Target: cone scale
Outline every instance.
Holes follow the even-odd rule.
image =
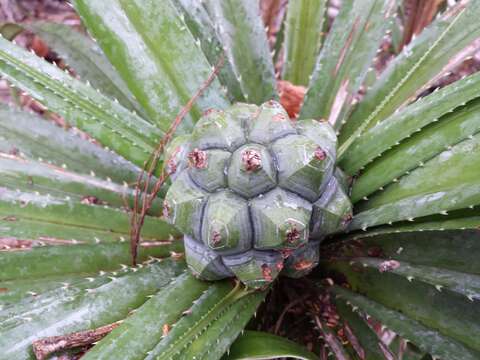
[[[172,143],[166,154],[175,154],[173,183],[165,198],[163,212],[166,219],[185,234],[185,247],[187,262],[193,274],[202,279],[212,280],[235,276],[249,287],[262,287],[272,282],[280,274],[291,277],[303,276],[319,263],[319,242],[328,235],[343,229],[351,217],[352,207],[335,167],[336,139],[334,131],[328,123],[311,120],[291,121],[282,106],[273,100],[258,106],[239,103],[224,111],[214,110],[207,111],[197,124],[191,136]]]

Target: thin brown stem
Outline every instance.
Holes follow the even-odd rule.
[[[65,335],[48,337],[34,341],[32,345],[34,354],[38,360],[43,360],[48,358],[50,354],[57,352],[75,348],[79,348],[87,346],[99,341],[119,325],[121,321],[100,327],[96,329],[77,332]]]

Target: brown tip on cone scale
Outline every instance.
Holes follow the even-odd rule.
[[[349,213],[345,215],[342,220],[342,224],[343,226],[347,226],[352,220],[353,218],[353,214]]]
[[[286,237],[287,243],[292,244],[293,244],[297,243],[300,239],[300,233],[298,229],[293,225],[290,229],[286,231]]]
[[[216,246],[217,245],[221,243],[222,238],[220,232],[216,231],[212,231],[212,235],[211,240],[212,238],[212,245]]]
[[[303,260],[296,262],[293,266],[295,270],[300,271],[311,269],[314,264],[313,261],[304,259]]]
[[[262,164],[261,163],[261,156],[259,152],[255,150],[251,149],[248,149],[243,152],[242,157],[242,163],[246,171],[251,172],[255,171],[261,168]]]
[[[321,161],[322,161],[326,158],[327,154],[326,153],[321,147],[317,147],[317,148],[314,153],[315,158]]]
[[[206,152],[198,149],[194,149],[193,151],[188,154],[188,158],[191,166],[192,166],[198,169],[203,169],[207,167],[207,156]]]
[[[272,282],[273,280],[272,274],[272,270],[267,264],[263,264],[262,267],[262,273],[264,280],[269,281],[267,282]]]

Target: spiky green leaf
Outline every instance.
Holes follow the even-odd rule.
[[[159,342],[146,359],[170,359],[176,355],[188,359],[195,357],[199,359],[220,359],[240,333],[256,310],[260,302],[265,297],[265,292],[258,292],[251,293],[238,284],[234,288],[227,282],[216,282],[202,295],[190,309],[191,313],[179,320],[166,336]]]
[[[338,15],[335,19],[331,30],[319,55],[305,99],[300,116],[302,118],[328,119],[337,129],[341,126],[342,122],[349,113],[353,99],[363,82],[382,39],[395,13],[396,7],[396,0],[382,1],[378,0],[356,1],[343,1]]]
[[[196,42],[176,8],[172,5],[171,0],[160,1],[148,0],[115,0],[107,2],[92,0],[74,0],[75,7],[92,35],[96,39],[131,91],[155,124],[165,132],[180,110],[199,89],[211,74],[212,69],[203,53],[200,45]],[[218,80],[214,80],[194,106],[191,115],[184,119],[181,128],[185,131],[191,130],[193,124],[200,116],[203,111],[209,108],[224,108],[228,103]]]
[[[117,278],[113,275],[99,275],[104,280],[97,283],[93,280],[90,287],[65,297],[58,296],[50,297],[43,302],[40,296],[35,302],[40,305],[36,308],[30,303],[21,303],[9,309],[10,319],[7,326],[0,326],[0,348],[2,355],[6,358],[23,360],[32,358],[31,345],[33,341],[45,337],[66,334],[72,332],[99,327],[125,318],[131,310],[136,308],[145,302],[146,298],[171,282],[173,278],[181,273],[185,267],[182,262],[162,261],[148,265],[136,271],[131,270],[124,275]]]
[[[330,261],[325,264],[325,269],[343,274],[351,287],[353,291],[361,293],[373,300],[402,313],[429,328],[433,329],[475,351],[480,351],[480,342],[477,335],[480,327],[480,309],[477,304],[480,297],[480,276],[462,273],[427,266],[411,264],[405,261],[399,262],[375,258],[355,258],[350,261]]]
[[[11,189],[0,187],[0,237],[14,237],[20,239],[27,239],[39,240],[46,238],[95,243],[101,241],[109,242],[126,241],[130,235],[130,229],[129,214],[124,210],[101,205],[83,204],[67,196],[62,198],[28,192],[16,191]],[[177,236],[178,232],[165,222],[158,218],[147,216],[142,233],[143,239],[160,240],[165,240],[172,236]]]
[[[97,44],[87,36],[74,29],[70,26],[58,23],[39,21],[20,25],[24,28],[33,32],[42,38],[66,63],[84,81],[89,81],[94,88],[98,89],[104,94],[118,100],[122,105],[131,110],[142,111],[123,81],[115,71]]]
[[[211,65],[213,66],[217,63],[219,59],[224,53],[223,48],[219,40],[215,31],[215,27],[210,17],[203,4],[196,0],[173,0],[173,4],[177,6],[182,14],[183,13],[185,22],[195,39],[199,41],[203,52]],[[219,80],[222,85],[226,86],[227,90],[227,96],[233,101],[245,101],[240,84],[229,61],[225,61],[218,75]]]
[[[345,237],[348,239],[354,239],[360,237],[365,237],[374,236],[382,234],[399,233],[430,231],[457,230],[475,229],[479,227],[480,223],[480,212],[478,207],[474,207],[473,209],[469,208],[451,212],[446,214],[438,214],[419,218],[412,221],[405,221],[373,228],[367,231],[357,232]]]
[[[56,289],[63,284],[76,284],[87,276],[96,275],[93,273],[87,273],[83,274],[66,274],[50,276],[46,276],[39,279],[20,279],[1,281],[2,290],[0,293],[0,306],[1,310],[5,309],[9,306],[20,303],[20,301],[46,293]],[[0,312],[0,317],[2,316]]]
[[[343,157],[346,150],[358,136],[390,115],[403,105],[415,99],[436,76],[451,69],[479,46],[478,41],[480,30],[478,19],[480,15],[480,2],[466,0],[458,3],[439,17],[413,41],[405,47],[400,55],[390,63],[363,100],[354,111],[341,131],[340,140],[339,158]]]
[[[448,359],[466,359],[473,360],[479,358],[479,352],[473,350],[456,341],[449,338],[437,331],[433,330],[406,316],[399,312],[384,306],[363,296],[354,293],[348,290],[336,286],[333,291],[351,304],[351,306],[365,314],[381,320],[386,326],[410,341],[414,342],[423,350],[437,357]]]
[[[132,206],[133,190],[127,186],[114,183],[110,181],[100,179],[96,176],[79,174],[71,171],[65,167],[60,167],[46,163],[23,158],[13,155],[5,154],[0,152],[0,186],[21,191],[37,192],[45,195],[49,194],[55,197],[63,197],[68,196],[80,202],[88,202],[108,205],[116,207],[122,207],[126,205]]]
[[[296,85],[300,85],[307,86],[323,41],[324,34],[323,30],[325,17],[326,4],[326,0],[301,0],[288,3],[285,33],[285,60],[282,78]]]
[[[245,331],[233,344],[228,354],[222,359],[227,360],[269,359],[274,359],[286,357],[295,359],[310,360],[318,359],[318,357],[301,346],[285,338],[267,333],[256,331]]]
[[[359,314],[351,309],[341,297],[335,297],[334,300],[337,313],[342,317],[344,332],[348,334],[349,332],[355,339],[354,350],[361,359],[368,360],[384,360],[385,357],[382,351],[382,346],[381,341],[375,332],[364,318]]]
[[[247,0],[207,0],[206,4],[212,16],[218,36],[222,44],[227,57],[231,64],[243,91],[246,100],[250,103],[260,104],[277,96],[275,76],[265,30],[259,14],[259,7],[257,1]]]
[[[480,274],[480,264],[476,261],[480,247],[480,235],[476,229],[480,224],[479,220],[473,229],[463,230],[458,229],[452,230],[430,230],[417,231],[413,230],[403,233],[398,233],[394,230],[390,233],[373,232],[356,234],[351,241],[344,241],[338,247],[331,245],[336,248],[336,253],[346,256],[366,256],[370,254],[380,254],[384,257],[400,261],[407,261],[411,263],[440,268],[465,273]]]
[[[473,139],[480,131],[480,99],[476,99],[470,103],[443,117],[439,120],[404,141],[399,145],[390,150],[368,166],[358,178],[352,189],[352,201],[356,202],[363,197],[367,196],[393,182],[397,182],[403,175],[408,175],[410,171],[414,172],[426,164],[433,164],[427,166],[433,166],[449,155],[449,149],[458,149],[452,152],[462,152],[462,143],[469,139]],[[470,157],[470,165],[474,167],[475,160]],[[459,170],[462,165],[455,164],[455,167],[459,166]],[[468,162],[464,165],[468,167]],[[461,176],[459,179],[461,184]]]
[[[64,167],[76,172],[100,177],[105,180],[110,179],[119,183],[126,182],[130,184],[136,182],[140,170],[130,162],[92,142],[84,140],[81,135],[72,130],[63,129],[34,114],[6,107],[0,107],[0,152],[33,159],[60,167]]]
[[[436,214],[448,214],[448,211],[472,207],[480,203],[480,195],[478,179],[480,175],[480,167],[476,166],[480,150],[480,136],[478,135],[455,146],[449,150],[445,150],[436,157],[390,186],[360,207],[361,211],[355,216],[351,225],[352,229],[364,228],[396,221],[411,220],[418,217]],[[458,131],[469,130],[466,125]]]
[[[422,131],[424,127],[439,120],[444,115],[449,112],[457,111],[456,108],[461,106],[478,96],[478,92],[480,88],[480,74],[475,74],[456,82],[419,100],[401,111],[392,115],[361,135],[352,145],[345,154],[343,159],[339,164],[343,170],[350,174],[354,174],[363,167],[372,161],[376,158],[381,157],[383,153],[405,139],[413,135],[414,133]]]
[[[102,243],[96,244],[69,244],[69,240],[61,239],[46,239],[42,241],[19,241],[25,248],[14,249],[0,252],[0,261],[2,265],[0,272],[0,281],[10,280],[33,279],[70,274],[90,274],[102,270],[113,270],[123,264],[132,263],[128,243],[106,244]],[[183,243],[179,240],[152,242],[144,242],[139,245],[139,261],[145,261],[149,256],[158,257],[168,257],[172,251],[179,252],[183,250]],[[12,245],[16,241],[11,241]]]
[[[123,107],[118,103],[99,93],[90,86],[75,79],[58,68],[2,38],[0,38],[0,71],[4,77],[16,86],[26,91],[50,110],[61,115],[71,124],[85,131],[95,138],[103,145],[110,148],[122,156],[138,165],[142,166],[154,149],[162,134],[159,130],[138,116]]]
[[[139,308],[116,329],[100,342],[84,356],[84,360],[93,359],[106,359],[119,358],[127,360],[144,359],[148,354],[176,322],[184,316],[189,316],[188,312],[193,303],[209,288],[209,283],[198,281],[188,274],[183,274],[162,289]]]

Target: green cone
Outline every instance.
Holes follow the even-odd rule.
[[[280,273],[292,277],[301,277],[318,264],[320,240],[343,228],[351,217],[352,207],[344,188],[345,179],[335,167],[336,155],[336,139],[334,131],[328,123],[311,120],[292,122],[280,104],[273,100],[261,105],[236,104],[226,111],[209,110],[198,122],[189,140],[182,138],[168,152],[174,155],[175,172],[172,177],[174,181],[165,198],[164,216],[185,234],[186,259],[194,275],[206,280],[213,280],[235,276],[250,287],[262,287],[272,282]]]

